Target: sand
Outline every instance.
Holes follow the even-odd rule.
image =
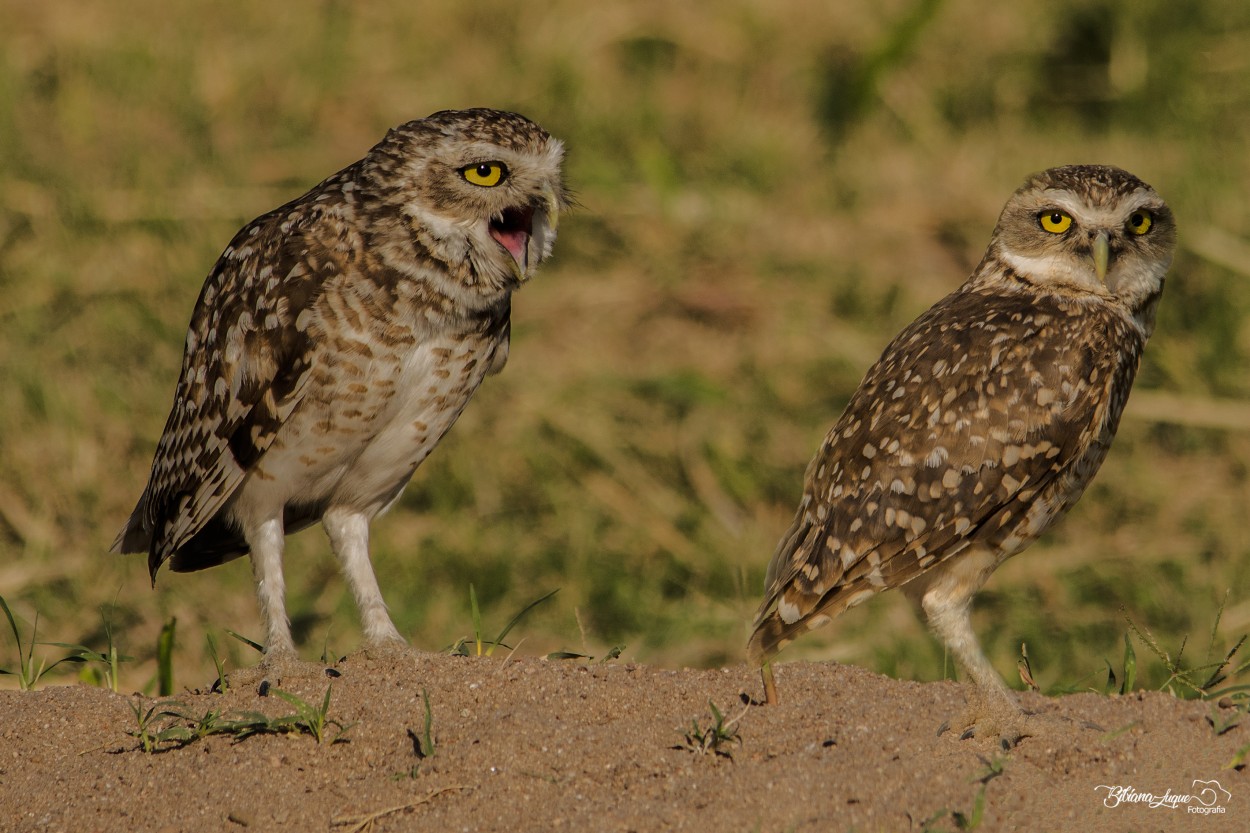
[[[1245,769],[1225,768],[1250,740],[1250,719],[1218,735],[1211,721],[1236,715],[1234,710],[1154,692],[1112,697],[1089,693],[1053,698],[1023,692],[1021,704],[1042,717],[1043,731],[1005,752],[994,738],[963,740],[938,728],[965,704],[962,684],[901,682],[858,668],[825,663],[777,665],[781,704],[761,707],[759,674],[743,665],[713,670],[672,670],[620,663],[532,658],[472,658],[416,653],[381,661],[354,654],[338,664],[333,679],[317,666],[269,683],[316,703],[333,684],[329,717],[351,726],[338,741],[318,743],[307,735],[211,736],[151,755],[139,746],[131,704],[156,701],[80,685],[0,694],[0,829],[7,831],[489,831],[604,830],[861,831],[928,830],[1217,831],[1250,829],[1250,778]],[[175,698],[191,713],[294,710],[271,691],[263,698],[254,682],[222,693],[186,691]],[[706,729],[712,722],[709,700],[721,710],[735,737],[706,750],[690,734],[692,721]],[[429,693],[434,749],[421,750],[425,722],[424,691]],[[1140,797],[1146,793],[1192,798],[1153,808]]]

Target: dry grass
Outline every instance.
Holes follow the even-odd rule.
[[[1250,627],[1250,546],[1243,535],[1250,454],[1246,261],[1250,183],[1250,11],[1237,0],[997,8],[968,0],[841,4],[735,2],[520,5],[508,2],[255,4],[237,0],[200,7],[132,0],[107,4],[5,3],[0,12],[0,513],[0,593],[50,639],[91,645],[102,640],[102,606],[143,684],[161,623],[179,618],[179,679],[211,677],[199,634],[224,627],[259,631],[245,562],[194,576],[164,575],[151,593],[142,561],[103,555],[141,489],[178,370],[183,329],[206,270],[237,227],[358,157],[392,124],[446,107],[488,105],[521,110],[569,142],[569,177],[584,207],[562,225],[557,261],[517,298],[511,365],[488,384],[376,533],[375,559],[399,626],[421,647],[444,647],[469,631],[468,584],[498,619],[555,586],[562,593],[526,622],[526,651],[628,644],[627,658],[691,665],[738,661],[769,553],[791,514],[806,460],[889,335],[963,278],[979,257],[1000,206],[1025,173],[1065,161],[1115,162],[1152,182],[1177,210],[1183,241],[1130,418],[1098,482],[1061,528],[995,576],[979,610],[992,659],[1007,671],[1025,640],[1042,688],[1099,673],[1126,631],[1118,604],[1168,645],[1205,634],[1230,587],[1216,653]],[[798,645],[786,656],[830,656],[921,679],[944,674],[944,657],[900,599],[884,597]],[[356,644],[356,618],[320,534],[293,538],[289,572],[296,631],[312,653]]]

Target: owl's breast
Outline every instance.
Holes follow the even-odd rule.
[[[446,333],[388,345],[342,336],[316,356],[305,396],[247,479],[238,504],[305,506],[318,513],[328,506],[348,506],[373,514],[381,511],[395,499],[414,472],[458,418],[489,369],[494,354],[500,347],[498,335],[487,333]]]

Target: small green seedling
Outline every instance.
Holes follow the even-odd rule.
[[[20,689],[24,691],[32,690],[44,674],[64,662],[84,662],[98,659],[102,656],[82,646],[63,643],[41,643],[36,640],[38,621],[37,611],[29,643],[24,650],[20,631],[14,615],[4,598],[0,595],[0,606],[6,617],[18,651],[18,670],[0,669],[0,674],[17,676]],[[37,662],[33,656],[34,648],[37,644],[70,649],[72,653],[48,664],[46,658],[40,658]]]
[[[436,754],[436,746],[432,731],[433,723],[433,718],[430,700],[427,690],[423,689],[422,694],[424,709],[423,727],[419,736],[412,728],[407,728],[407,734],[413,744],[413,751],[417,761],[405,773],[397,773],[391,777],[396,779],[405,778],[416,778],[419,772],[420,762],[432,757]]]
[[[215,638],[211,632],[208,632],[206,636],[208,645],[209,654],[216,669],[217,677],[211,689],[223,693],[229,692],[229,685],[225,670],[225,664],[219,653]]]
[[[983,783],[975,798],[972,810],[967,813],[960,811],[951,811],[945,808],[937,811],[927,818],[921,821],[920,826],[921,833],[944,833],[945,828],[936,826],[938,822],[949,815],[955,826],[955,830],[966,831],[976,830],[982,824],[985,808],[985,798],[986,788]]]
[[[1245,713],[1240,708],[1229,710],[1222,709],[1217,705],[1212,705],[1210,713],[1206,719],[1208,723],[1212,728],[1216,736],[1222,735],[1239,725],[1240,719]]]
[[[958,830],[965,830],[969,831],[978,829],[983,821],[986,799],[986,787],[983,783],[975,798],[972,810],[966,814],[960,811],[952,811],[951,816]]]
[[[483,635],[481,616],[474,586],[470,584],[470,600],[474,631],[472,642],[476,656],[491,656],[495,648],[501,645],[508,647],[503,641],[507,635],[520,621],[527,614],[538,605],[550,599],[558,592],[558,588],[548,593],[528,604],[512,618],[493,641],[484,640]],[[462,638],[451,648],[451,653],[462,656],[470,656],[469,638]]]
[[[1245,767],[1247,758],[1250,757],[1250,744],[1246,744],[1237,751],[1229,762],[1222,768],[1240,771]]]
[[[1123,674],[1119,686],[1116,685],[1117,681],[1116,675],[1110,663],[1107,662],[1108,677],[1105,690],[1106,694],[1117,694],[1124,695],[1131,692],[1136,681],[1136,657],[1129,634],[1125,633],[1124,638]]]
[[[274,731],[291,731],[312,736],[319,745],[328,739],[331,744],[344,740],[343,736],[354,724],[345,725],[338,721],[328,718],[332,689],[332,683],[327,689],[320,705],[316,706],[307,702],[295,695],[273,687],[269,691],[296,708],[296,714],[284,717],[274,718],[271,722]],[[327,734],[331,725],[337,729],[332,737]]]
[[[703,756],[710,753],[715,757],[723,757],[732,759],[732,753],[728,747],[732,744],[742,745],[742,740],[736,724],[746,715],[749,705],[733,719],[727,720],[714,702],[709,700],[712,721],[703,727],[696,718],[692,721],[690,730],[684,733],[684,744],[672,748],[687,750]]]
[[[589,662],[593,662],[596,658],[592,655],[569,651],[557,651],[546,654],[546,659],[551,660],[574,660],[583,659]],[[610,649],[597,661],[601,664],[607,663],[618,658],[626,647],[623,644]]]
[[[158,696],[167,697],[173,694],[173,668],[172,659],[176,628],[176,617],[173,617],[163,626],[157,641],[157,648],[156,653],[157,667]]]
[[[979,760],[984,764],[985,768],[973,776],[972,781],[980,783],[984,785],[995,778],[1001,776],[1004,772],[1006,758],[1001,755],[996,755],[991,759],[978,755]]]
[[[220,709],[210,709],[200,718],[190,717],[184,704],[174,700],[158,701],[145,709],[139,700],[130,704],[138,727],[128,733],[139,739],[142,750],[151,753],[184,746],[211,735],[228,735],[237,742],[257,734],[307,734],[319,743],[338,743],[353,724],[344,724],[328,717],[332,686],[328,686],[320,705],[313,705],[293,694],[273,688],[271,692],[296,708],[295,713],[274,717],[255,711],[242,711],[223,714]],[[328,733],[331,726],[338,730],[332,736]]]
[[[195,739],[195,733],[187,726],[176,724],[174,720],[186,720],[184,703],[173,700],[164,700],[156,702],[145,709],[141,700],[136,699],[129,704],[136,720],[136,729],[128,730],[128,734],[138,739],[144,752],[151,754],[166,749],[183,745]]]

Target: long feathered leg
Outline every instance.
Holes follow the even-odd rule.
[[[285,608],[285,582],[283,572],[284,530],[281,518],[271,518],[243,531],[250,549],[254,576],[259,604],[266,629],[266,661],[293,658],[296,653]]]
[[[365,640],[371,647],[406,643],[393,624],[380,590],[369,556],[369,518],[363,513],[349,509],[333,508],[326,511],[322,520],[333,550],[351,587],[360,613]]]

